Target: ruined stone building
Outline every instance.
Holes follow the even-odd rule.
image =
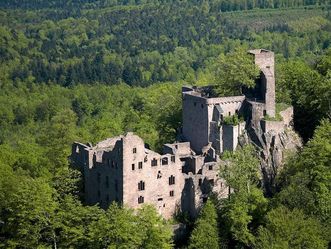
[[[104,140],[94,145],[75,142],[72,147],[71,161],[75,166],[80,168],[84,177],[85,200],[87,204],[98,204],[105,209],[113,200],[133,208],[138,208],[144,203],[153,204],[164,217],[169,218],[177,211],[185,211],[195,217],[198,209],[212,191],[223,197],[228,196],[229,190],[224,181],[218,175],[221,154],[226,150],[234,151],[239,143],[252,143],[259,148],[262,160],[261,169],[266,178],[270,177],[277,172],[268,172],[268,165],[282,159],[282,149],[291,147],[286,138],[285,128],[290,126],[292,111],[291,107],[282,113],[283,121],[271,121],[263,120],[264,116],[275,117],[275,92],[274,53],[263,49],[248,51],[254,56],[255,64],[261,69],[261,74],[254,89],[241,96],[221,97],[213,97],[210,93],[211,87],[182,87],[183,125],[179,142],[164,145],[162,154],[157,153],[145,147],[144,141],[138,136],[131,133]],[[239,115],[244,117],[244,121],[234,124],[226,124],[222,121],[228,116]]]

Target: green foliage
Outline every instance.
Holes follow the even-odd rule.
[[[201,210],[198,218],[194,226],[195,226],[190,238],[189,248],[193,249],[204,248],[215,248],[215,249],[219,248],[218,228],[217,219],[217,214],[216,209],[212,201],[208,200],[204,205]]]
[[[275,117],[272,117],[267,114],[263,117],[264,120],[269,121],[283,121],[283,119],[281,115],[280,116],[279,112],[276,112],[276,113]]]
[[[0,183],[1,192],[5,193],[5,196],[1,196],[2,204],[0,210],[0,216],[3,223],[1,233],[5,235],[6,241],[0,246],[8,248],[15,248],[19,247],[24,248],[35,248],[40,245],[40,246],[45,245],[54,241],[54,227],[53,227],[57,205],[52,198],[54,191],[43,179],[33,179],[22,175],[16,174],[7,166],[1,164],[0,167],[1,172]]]
[[[330,166],[331,156],[331,126],[330,121],[324,120],[316,130],[313,139],[310,140],[302,151],[297,157],[290,161],[283,173],[279,184],[282,186],[282,190],[277,196],[278,202],[292,209],[296,208],[301,209],[308,215],[318,218],[322,223],[325,228],[325,236],[331,236],[329,232],[331,227],[330,213],[331,207],[331,186],[330,182],[331,178],[331,171]]]
[[[203,210],[191,238],[191,248],[217,248],[220,240],[222,246],[252,247],[257,246],[268,248],[266,241],[272,241],[276,247],[286,248],[288,240],[294,248],[301,243],[318,248],[330,238],[330,140],[330,123],[321,119],[330,117],[331,64],[330,59],[330,13],[317,6],[283,9],[289,7],[316,4],[316,1],[228,1],[224,0],[202,1],[152,0],[130,1],[115,0],[47,1],[0,1],[0,233],[0,248],[172,248],[171,231],[167,222],[161,219],[152,207],[148,206],[136,212],[113,204],[106,212],[98,207],[83,206],[79,199],[80,173],[68,168],[68,158],[71,143],[75,140],[92,143],[130,131],[137,133],[154,149],[160,149],[163,143],[175,140],[176,130],[181,124],[181,81],[200,85],[219,84],[219,94],[240,94],[241,85],[252,87],[258,73],[246,53],[247,48],[265,48],[275,51],[277,63],[277,101],[294,105],[296,127],[307,140],[321,122],[314,138],[287,166],[279,184],[280,192],[271,205],[284,205],[290,209],[272,207],[265,221],[267,202],[259,188],[258,166],[253,150],[247,148],[224,157],[230,161],[222,173],[232,191],[228,200],[222,200],[220,207],[220,238],[217,238],[217,217],[209,202]],[[288,225],[283,234],[279,224]],[[230,123],[237,123],[237,117],[233,117]],[[263,10],[255,8],[281,8]],[[243,9],[251,11],[230,12]],[[283,215],[278,220],[277,212]]]
[[[260,72],[258,67],[254,64],[253,57],[247,53],[246,49],[241,48],[236,50],[235,52],[231,52],[226,55],[221,55],[218,59],[216,66],[215,64],[216,72],[216,82],[217,86],[216,91],[219,95],[241,95],[243,86],[250,88],[255,88],[255,79],[259,76]]]
[[[167,222],[159,215],[154,207],[150,205],[145,205],[138,211],[137,215],[139,218],[138,224],[139,230],[144,234],[141,236],[142,240],[141,248],[151,249],[156,248],[169,249],[173,247],[172,240],[172,232],[171,228]]]
[[[309,248],[314,249],[323,248],[327,248],[327,241],[323,239],[322,228],[318,221],[315,219],[304,215],[302,211],[295,209],[291,211],[285,207],[281,206],[274,209],[267,214],[266,219],[266,225],[259,227],[255,248],[259,249],[270,248],[289,249]]]
[[[268,201],[263,195],[263,191],[255,186],[251,187],[251,188],[249,193],[239,192],[231,194],[230,199],[223,201],[223,206],[220,211],[221,213],[221,224],[223,231],[221,235],[221,240],[227,241],[231,241],[235,244],[239,246],[246,246],[251,247],[255,242],[255,232],[257,228],[263,221],[264,215],[266,214]]]
[[[1,31],[0,39],[1,67],[3,72],[1,76],[1,85],[10,80],[20,85],[22,81],[35,81],[39,83],[54,83],[64,86],[73,86],[77,84],[89,84],[98,82],[103,84],[112,85],[123,82],[132,86],[147,86],[157,82],[177,81],[182,80],[192,83],[204,75],[204,80],[213,80],[209,74],[213,72],[210,68],[215,65],[219,54],[226,54],[240,46],[253,48],[262,47],[270,49],[288,58],[298,56],[307,56],[320,53],[328,47],[330,42],[329,21],[324,10],[316,6],[308,10],[303,8],[292,9],[258,10],[236,13],[224,13],[219,11],[257,8],[260,4],[265,8],[274,4],[248,3],[229,3],[229,1],[155,1],[139,1],[138,6],[132,6],[133,1],[112,1],[112,5],[104,1],[64,1],[47,1],[28,3],[14,3],[15,9],[10,8],[12,1],[7,1],[0,15]],[[237,81],[237,75],[241,75],[239,83],[251,85],[251,76],[245,82],[245,74],[239,69],[248,67],[231,63],[229,79]],[[297,26],[294,22],[300,22],[302,29],[291,28]],[[273,6],[283,8],[288,2]],[[25,8],[31,5],[32,10],[26,12]],[[316,26],[321,28],[311,29],[312,22]],[[217,77],[224,77],[221,70]],[[254,75],[253,71],[246,71]],[[34,10],[34,5],[39,6]]]
[[[163,249],[172,248],[172,244],[171,240],[172,234],[170,227],[168,225],[157,213],[154,207],[149,206],[145,206],[138,211],[137,215],[134,214],[133,210],[119,207],[117,204],[112,204],[104,214],[97,218],[99,219],[92,222],[89,227],[89,237],[91,248],[165,248]]]
[[[91,245],[93,244],[95,248],[135,248],[139,246],[142,242],[142,231],[139,229],[137,217],[134,215],[132,210],[128,209],[124,209],[120,207],[116,204],[112,204],[108,209],[108,210],[95,221],[90,224],[89,229],[89,236],[91,241]]]
[[[228,186],[232,188],[234,191],[238,191],[250,192],[250,187],[257,184],[259,180],[259,162],[255,154],[254,147],[250,146],[246,146],[234,152],[228,152],[224,153],[223,159],[227,161],[224,166],[221,166],[220,171],[221,177],[226,180]]]
[[[56,240],[58,248],[95,248],[92,243],[89,234],[92,230],[92,224],[98,220],[102,219],[104,214],[103,210],[96,206],[88,207],[90,206],[83,206],[79,200],[70,195],[66,195],[61,198],[60,204],[56,214],[56,218],[54,224],[56,231]],[[100,237],[94,238],[96,239]]]
[[[231,125],[235,126],[239,124],[239,123],[244,121],[243,117],[239,117],[236,113],[235,115],[229,116],[224,117],[223,124],[227,125]]]
[[[289,61],[281,66],[282,69],[279,75],[279,84],[285,87],[291,97],[292,103],[294,107],[294,120],[295,128],[299,131],[301,136],[307,141],[312,135],[314,130],[322,118],[330,118],[330,103],[331,93],[329,89],[331,89],[331,82],[328,74],[324,75],[320,73],[301,61]],[[314,67],[319,67],[321,62],[324,66],[323,73],[326,69],[328,64],[323,64],[323,61],[329,56],[325,54]],[[331,68],[327,69],[331,71]]]
[[[224,242],[231,241],[239,246],[252,246],[255,242],[254,232],[261,223],[266,212],[268,200],[263,195],[262,190],[257,187],[259,180],[258,168],[259,164],[253,147],[247,146],[233,153],[228,153],[224,154],[224,159],[228,161],[226,165],[220,169],[221,177],[225,179],[228,186],[232,189],[229,199],[222,201],[220,212],[221,216],[221,226],[223,226],[221,237]]]

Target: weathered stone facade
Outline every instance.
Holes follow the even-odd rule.
[[[128,133],[125,135],[109,139],[99,143],[94,146],[81,144],[77,142],[73,144],[71,158],[74,164],[83,169],[85,193],[85,200],[87,204],[98,204],[105,209],[112,201],[116,201],[133,208],[137,208],[144,203],[148,203],[153,204],[164,217],[169,218],[177,211],[181,210],[186,211],[193,216],[196,216],[197,209],[206,198],[210,191],[215,191],[222,195],[227,193],[226,187],[223,181],[217,177],[218,169],[216,162],[216,154],[213,159],[208,156],[197,155],[192,151],[188,142],[169,144],[164,145],[164,154],[161,155],[146,148],[142,139],[132,133]],[[206,159],[212,160],[208,163]]]
[[[72,147],[71,162],[82,170],[84,176],[85,200],[87,204],[98,204],[105,209],[113,200],[133,208],[137,208],[144,203],[152,203],[165,218],[169,218],[177,211],[185,211],[195,217],[199,208],[211,192],[215,192],[221,197],[227,197],[229,190],[224,181],[218,175],[221,162],[220,156],[225,150],[234,151],[239,144],[252,143],[261,150],[265,163],[260,164],[267,176],[275,172],[267,168],[274,160],[283,159],[280,144],[286,149],[287,143],[284,139],[284,129],[290,127],[293,110],[289,108],[281,113],[284,121],[278,122],[262,120],[264,116],[275,117],[275,90],[274,67],[274,53],[262,49],[248,51],[255,57],[255,62],[261,70],[261,76],[254,91],[247,92],[247,95],[226,97],[211,97],[209,94],[211,87],[198,88],[194,87],[182,87],[183,124],[180,141],[172,144],[165,144],[162,155],[146,148],[143,140],[132,133],[104,140],[94,146],[75,142]],[[245,117],[245,120],[232,125],[223,123],[225,118],[235,114]],[[275,149],[272,155],[268,154],[271,149]]]

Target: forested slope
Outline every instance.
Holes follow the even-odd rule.
[[[320,53],[330,45],[330,24],[328,11],[324,8],[305,8],[289,10],[275,10],[222,13],[211,9],[208,5],[195,5],[182,2],[174,4],[108,7],[99,9],[85,9],[76,14],[71,14],[65,9],[43,9],[36,11],[25,11],[21,9],[1,10],[0,15],[1,30],[0,41],[1,65],[9,79],[14,81],[23,80],[31,76],[38,82],[52,82],[65,86],[70,86],[75,84],[100,82],[109,85],[124,82],[130,85],[146,86],[156,82],[177,81],[182,80],[194,82],[200,72],[205,70],[219,54],[228,52],[240,44],[245,44],[250,47],[264,47],[284,55],[286,58]]]
[[[153,208],[147,207],[136,216],[131,210],[112,206],[106,211],[93,207],[86,207],[81,204],[81,175],[67,166],[72,141],[94,142],[129,131],[137,132],[153,149],[160,149],[163,142],[172,142],[181,123],[181,98],[180,89],[183,84],[220,84],[226,73],[219,70],[229,59],[237,49],[264,48],[276,51],[276,101],[294,105],[296,128],[307,143],[301,152],[286,164],[284,172],[279,178],[272,198],[265,198],[257,179],[254,155],[249,147],[227,158],[245,172],[227,181],[235,191],[229,200],[215,200],[207,206],[194,227],[189,247],[197,248],[206,237],[206,226],[214,239],[207,245],[219,245],[223,248],[268,248],[271,242],[275,248],[326,248],[330,235],[330,163],[331,36],[331,15],[326,2],[306,1],[150,1],[52,1],[37,0],[33,1],[0,1],[0,244],[2,248],[104,248],[108,247],[147,248],[171,248],[172,242],[168,224],[158,217]],[[242,184],[251,186],[251,191],[246,191]],[[187,222],[184,216],[177,219]]]

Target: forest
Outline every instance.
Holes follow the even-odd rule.
[[[0,6],[0,248],[265,248],[330,248],[331,228],[331,11],[328,0],[134,0],[19,0],[2,0]],[[263,48],[273,50],[276,56],[276,101],[294,106],[294,127],[303,140],[303,148],[296,154],[290,155],[277,179],[271,196],[266,196],[258,176],[258,162],[252,147],[245,147],[237,152],[224,155],[235,167],[220,172],[233,192],[227,200],[211,198],[202,209],[197,220],[192,220],[184,214],[167,221],[163,220],[153,207],[146,205],[137,212],[113,203],[106,211],[97,206],[85,206],[82,194],[82,178],[80,172],[71,168],[68,159],[73,141],[95,142],[133,130],[153,149],[160,150],[162,143],[175,141],[177,129],[181,126],[181,87],[187,84],[200,86],[221,84],[233,72],[221,70],[224,63],[233,64],[241,58],[241,52],[253,48]],[[172,235],[172,224],[184,222],[191,229],[187,239],[175,244]],[[232,86],[223,84],[223,92],[231,92]]]

